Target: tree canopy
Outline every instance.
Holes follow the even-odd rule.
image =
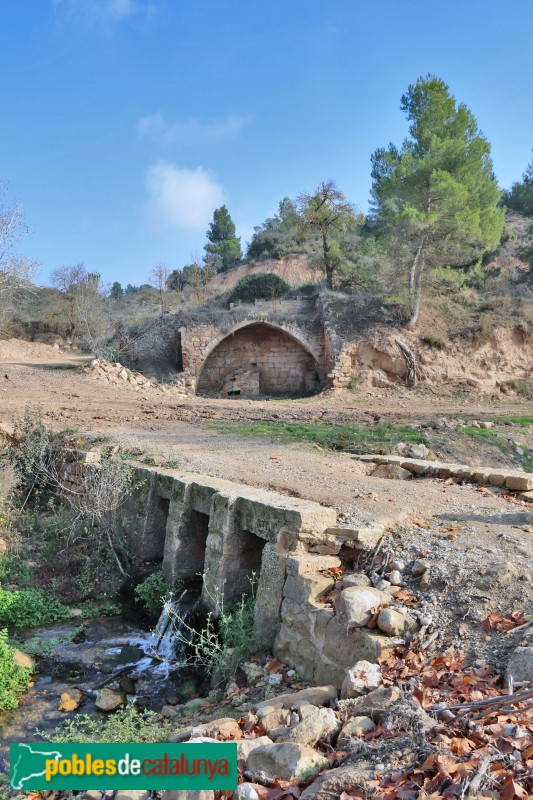
[[[372,212],[376,221],[396,239],[409,260],[408,281],[410,325],[415,325],[419,314],[424,273],[429,269],[440,266],[456,266],[469,264],[497,246],[500,240],[505,217],[498,205],[500,194],[492,169],[489,143],[479,130],[475,117],[464,104],[458,104],[443,81],[431,74],[409,86],[401,101],[401,107],[410,122],[409,135],[399,150],[394,144],[377,150],[372,157]]]
[[[504,194],[504,201],[506,206],[511,209],[526,216],[533,216],[533,158],[523,175],[522,181],[514,183],[510,190]]]
[[[289,255],[309,252],[309,248],[302,234],[300,219],[294,202],[286,196],[279,204],[278,214],[266,219],[262,225],[256,227],[247,251],[247,259],[251,261],[260,261],[268,258],[279,259]]]
[[[330,180],[320,184],[313,194],[302,193],[297,199],[297,206],[303,232],[319,234],[321,242],[321,265],[324,271],[328,287],[333,288],[335,273],[339,270],[342,260],[342,248],[338,246],[334,248],[332,239],[335,235],[346,233],[351,228],[355,227],[359,221],[354,206],[348,202],[344,193],[338,189],[334,181]]]
[[[204,259],[207,263],[210,257],[214,257],[218,262],[217,271],[224,272],[237,265],[242,259],[242,252],[240,242],[240,237],[236,237],[236,232],[235,225],[225,205],[214,211],[213,220],[210,224],[207,233],[208,244],[205,245],[206,255]]]

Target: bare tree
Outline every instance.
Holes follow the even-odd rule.
[[[170,270],[165,264],[160,263],[154,267],[154,268],[148,277],[148,281],[157,291],[159,295],[159,301],[161,308],[161,314],[165,313],[167,309],[166,298],[167,281],[170,275]]]
[[[17,302],[31,294],[33,290],[33,277],[38,264],[34,261],[16,253],[16,244],[29,233],[25,222],[21,204],[17,201],[14,206],[9,207],[0,202],[0,320],[9,313]],[[0,194],[5,193],[0,186]]]

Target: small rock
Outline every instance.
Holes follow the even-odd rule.
[[[290,715],[286,709],[280,708],[271,711],[265,715],[261,716],[258,710],[258,716],[262,726],[266,733],[270,735],[275,730],[282,726],[286,726],[288,721],[289,721]]]
[[[391,587],[391,583],[388,581],[384,579],[382,579],[377,583],[375,588],[379,590],[380,591],[385,591],[389,588]]]
[[[412,575],[416,577],[420,576],[428,569],[428,565],[426,561],[420,559],[416,559],[413,564],[411,570]]]
[[[162,707],[161,712],[162,716],[166,717],[168,719],[172,719],[177,716],[178,716],[178,712],[175,708],[175,707],[168,705],[166,705]]]
[[[375,724],[368,716],[358,716],[345,723],[339,735],[337,742],[337,749],[344,749],[350,742],[353,738],[360,737],[376,728]]]
[[[167,790],[162,793],[162,800],[214,800],[215,794],[213,790]]]
[[[346,676],[343,682],[340,695],[342,699],[358,697],[380,687],[382,683],[382,676],[380,666],[365,660],[360,660],[351,668],[346,671]]]
[[[387,603],[389,598],[386,594],[374,588],[368,587],[349,587],[341,592],[337,597],[335,602],[338,617],[340,622],[346,624],[350,627],[362,627],[366,626],[372,615],[372,609],[380,605]]]
[[[405,566],[406,566],[404,562],[398,559],[394,559],[390,564],[391,569],[393,570],[397,570],[401,573],[405,570]]]
[[[402,586],[393,586],[391,585],[385,590],[387,594],[393,596],[397,594],[402,590]]]
[[[121,688],[126,694],[130,694],[132,695],[136,693],[135,683],[132,678],[128,675],[122,675],[120,679],[119,684]],[[170,698],[168,698],[167,701],[171,706]]]
[[[403,583],[403,579],[402,575],[399,570],[395,569],[389,573],[388,578],[390,584],[396,586],[401,586]]]
[[[237,800],[259,800],[259,795],[253,784],[249,783],[243,783],[238,785],[236,793],[237,797]],[[261,792],[265,787],[259,787]]]
[[[400,612],[390,608],[387,608],[380,611],[377,621],[378,628],[383,632],[393,636],[399,636],[406,630],[406,619]]]
[[[28,655],[20,650],[14,650],[12,656],[14,663],[23,668],[28,670],[34,671],[35,667],[35,664],[32,658]]]
[[[73,608],[75,609],[70,609],[69,613],[69,617],[74,618],[75,618],[79,617],[83,615],[83,611],[80,609]]]
[[[121,790],[117,791],[115,795],[114,800],[147,800],[150,796],[150,791],[146,790]]]
[[[420,580],[420,584],[419,584],[421,589],[427,589],[430,583],[430,572],[429,568],[423,572]]]
[[[366,587],[371,585],[370,578],[366,574],[362,573],[357,573],[349,575],[343,575],[342,582],[343,588],[356,587]]]
[[[369,474],[373,477],[382,478],[392,480],[408,480],[412,478],[412,473],[396,464],[388,463],[381,463]]]
[[[125,705],[126,701],[125,695],[121,692],[115,691],[107,687],[105,687],[98,691],[97,697],[95,703],[97,709],[104,712],[112,712]]]
[[[267,785],[272,785],[279,781],[292,781],[300,783],[310,779],[329,766],[328,760],[309,746],[288,742],[282,742],[256,748],[249,755],[246,774],[254,780]]]
[[[302,720],[309,716],[313,714],[318,710],[317,707],[309,703],[302,703],[297,706],[297,713],[300,720]]]
[[[74,688],[61,694],[58,710],[68,712],[76,710],[81,704],[84,698],[84,694],[77,688]]]

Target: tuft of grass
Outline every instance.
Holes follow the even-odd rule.
[[[421,342],[432,348],[440,350],[446,349],[446,342],[439,337],[431,334],[427,334],[421,337]]]
[[[222,433],[247,436],[271,438],[284,443],[299,442],[311,442],[326,448],[337,450],[349,449],[363,453],[379,450],[389,450],[400,441],[429,444],[427,438],[421,431],[402,425],[397,425],[387,422],[381,422],[374,426],[349,423],[337,425],[325,422],[310,423],[256,422],[245,423],[226,421],[207,422],[208,427],[213,428]]]
[[[46,365],[44,369],[55,371],[62,371],[67,370],[72,371],[80,369],[77,365],[63,364],[53,364],[51,365]]]
[[[507,381],[504,384],[521,396],[528,397],[533,396],[533,381],[525,379],[511,379]]]
[[[520,426],[524,427],[533,426],[533,416],[506,416],[494,418],[494,422],[499,424],[507,422],[512,422]]]

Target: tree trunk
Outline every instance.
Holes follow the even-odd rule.
[[[414,303],[411,310],[411,316],[406,326],[407,329],[411,329],[416,326],[418,319],[420,310],[422,290],[422,281],[425,265],[425,259],[422,251],[419,261],[414,280]]]
[[[414,309],[415,303],[415,280],[416,270],[421,254],[424,242],[424,239],[422,239],[412,264],[409,276],[409,286],[408,290],[409,308],[411,315]]]
[[[327,233],[323,231],[322,235],[323,251],[324,264],[326,279],[326,281],[328,288],[333,289],[333,273],[332,266],[330,258],[330,249],[329,244],[327,238]]]

